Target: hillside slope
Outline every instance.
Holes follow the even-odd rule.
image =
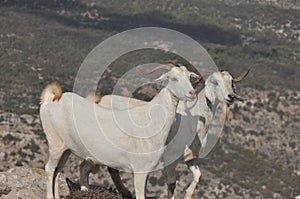
[[[62,1],[50,0],[35,1],[31,0],[21,1],[0,1],[0,162],[0,171],[16,166],[44,167],[47,156],[47,142],[41,126],[38,114],[39,108],[39,97],[42,89],[49,81],[56,80],[62,84],[64,91],[71,91],[78,68],[85,57],[95,46],[110,36],[128,29],[147,26],[155,26],[169,28],[180,31],[196,39],[207,49],[219,68],[228,70],[235,76],[248,68],[252,69],[248,77],[238,85],[238,92],[247,100],[243,103],[237,103],[231,107],[232,113],[219,142],[209,156],[200,161],[203,175],[194,198],[214,198],[290,198],[300,194],[299,124],[300,76],[300,15],[297,2],[290,1],[283,6],[263,2],[239,0],[235,1],[201,0],[193,1],[172,0],[151,1],[137,0],[131,3],[120,0],[66,0]],[[134,52],[115,61],[100,82],[100,94],[109,94],[118,78],[133,66],[155,60],[163,62],[174,60],[185,63],[182,59],[153,50],[148,52]],[[148,185],[149,195],[158,195],[164,199],[166,195],[165,180],[158,171],[150,176]],[[182,197],[181,190],[185,189],[192,176],[183,164],[179,167],[177,196]],[[73,155],[64,170],[65,174],[74,180],[78,179],[78,161]],[[99,175],[92,175],[92,182],[108,185],[113,184],[103,166]],[[123,174],[124,181],[132,189],[131,174]]]

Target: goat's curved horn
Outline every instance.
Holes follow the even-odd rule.
[[[232,82],[233,81],[234,82],[238,82],[244,79],[248,74],[250,70],[249,68],[248,70],[241,75],[237,77],[233,78]]]
[[[136,70],[139,74],[143,75],[147,75],[151,74],[156,71],[160,69],[165,69],[169,70],[174,67],[176,67],[172,64],[163,64],[161,65],[160,65],[154,68],[150,71],[148,72],[144,72],[142,71],[138,68],[136,68]]]
[[[199,83],[200,83],[203,78],[201,75],[198,75],[198,77],[196,77],[196,79],[193,83],[192,85],[194,89]]]

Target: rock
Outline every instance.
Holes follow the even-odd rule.
[[[4,161],[5,159],[5,153],[4,152],[0,152],[0,161]]]
[[[45,198],[46,178],[44,170],[37,168],[14,167],[16,168],[9,169],[5,172],[0,172],[0,195],[1,199],[24,198],[36,199]],[[65,181],[64,177],[60,175],[59,182],[61,196],[65,196],[69,194],[68,188]]]
[[[28,114],[23,114],[22,116],[21,114],[21,119],[26,120],[24,121],[28,124],[32,124],[34,120],[34,117]]]
[[[273,193],[273,199],[282,199],[283,197],[278,193]]]

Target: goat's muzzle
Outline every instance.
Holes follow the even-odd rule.
[[[228,95],[228,99],[226,99],[227,104],[229,105],[233,104],[235,100],[240,101],[244,101],[244,99],[242,97],[237,94],[233,92],[233,93]]]
[[[193,101],[196,97],[195,91],[193,90],[189,92],[188,95],[185,95],[187,101]]]
[[[242,101],[244,101],[244,98],[235,93],[234,92],[234,96],[235,100]]]

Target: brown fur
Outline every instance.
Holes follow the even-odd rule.
[[[102,98],[101,96],[95,96],[95,98],[94,102],[97,104],[99,104]]]
[[[62,96],[62,89],[59,83],[55,81],[51,83],[46,86],[43,91],[41,95],[40,101],[41,99],[41,104],[48,102],[49,102],[49,98],[48,100],[47,97],[50,97],[46,95],[51,94],[53,95],[53,98],[50,100],[54,102],[55,101],[59,101]]]
[[[196,79],[193,83],[192,85],[194,89],[201,81],[202,80],[202,76],[200,76],[197,78]]]
[[[94,102],[94,103],[99,104],[102,98],[103,97],[99,95],[89,94],[86,96],[86,100],[87,99]]]

